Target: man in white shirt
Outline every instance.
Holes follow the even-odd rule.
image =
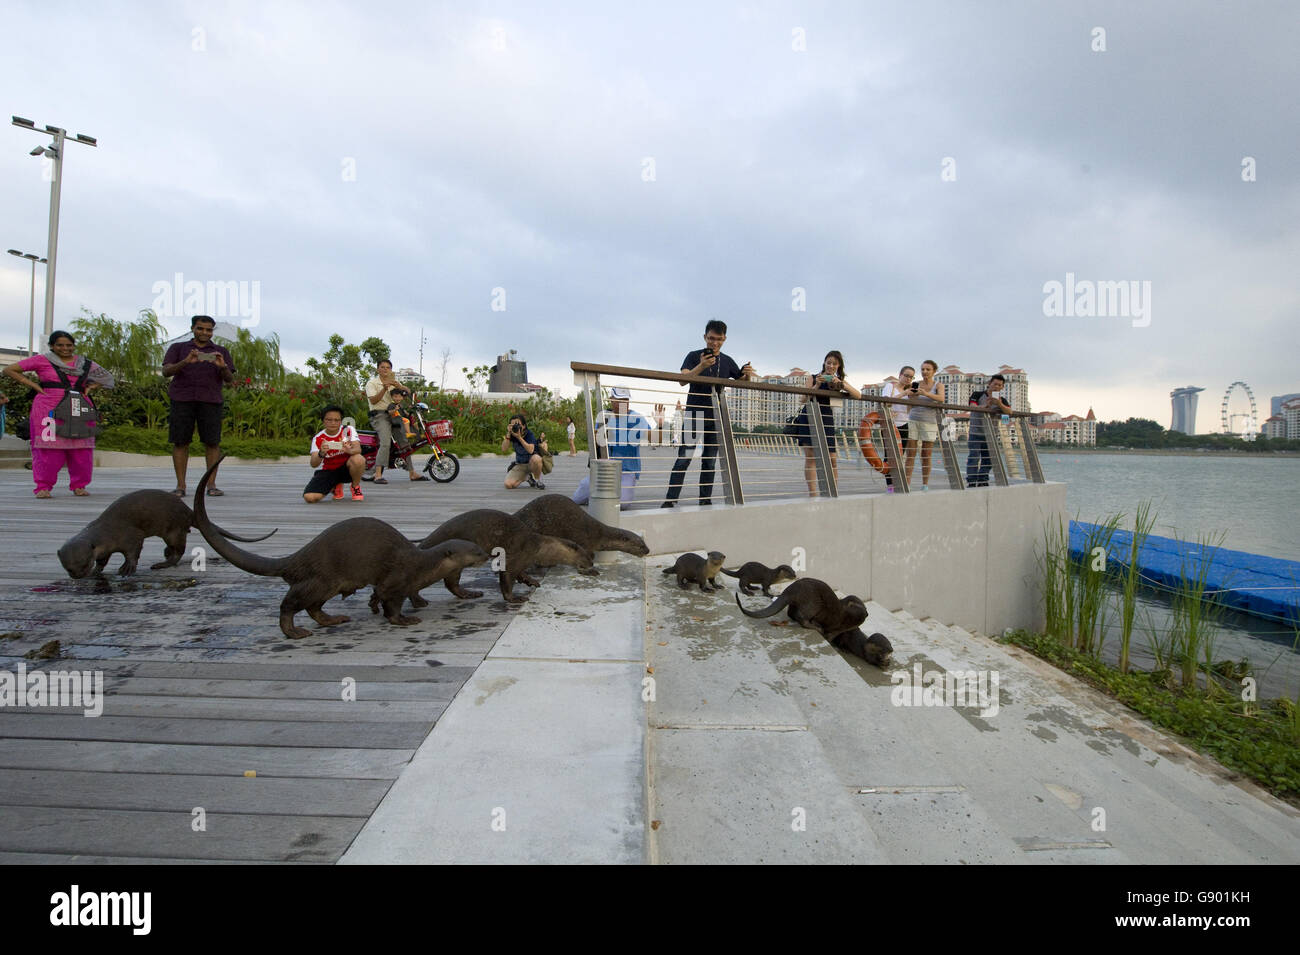
[[[915,376],[915,369],[905,364],[900,370],[897,382],[887,382],[881,397],[894,398],[910,398],[910,385]],[[899,449],[905,446],[908,439],[909,406],[890,403],[887,407],[899,435]],[[885,463],[889,463],[889,444],[882,441],[881,453]],[[892,474],[886,474],[887,493],[893,493]]]

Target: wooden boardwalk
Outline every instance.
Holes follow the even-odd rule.
[[[464,579],[488,596],[459,602],[442,588],[430,588],[419,625],[397,628],[367,610],[368,591],[327,604],[326,612],[350,615],[352,622],[319,631],[304,613],[297,620],[314,633],[303,641],[286,641],[277,626],[278,605],[287,587],[279,580],[249,576],[215,557],[196,531],[189,544],[209,551],[201,571],[185,560],[176,568],[150,572],[148,564],[162,559],[162,540],[147,540],[136,577],[114,577],[121,558],[112,558],[106,580],[71,581],[57,562],[56,549],[120,494],[143,487],[171,488],[170,462],[155,468],[98,469],[88,498],[74,498],[63,483],[48,502],[33,499],[29,471],[0,470],[0,671],[99,671],[104,683],[103,715],[88,718],[80,708],[0,707],[0,862],[334,862],[343,853],[439,717],[511,620],[490,572],[476,567]],[[228,494],[208,501],[212,519],[237,533],[281,528],[272,539],[245,547],[268,556],[290,553],[334,521],[353,516],[378,516],[414,538],[461,511],[484,506],[515,510],[539,492],[503,490],[504,458],[464,460],[460,476],[453,484],[408,483],[400,476],[385,488],[365,484],[366,500],[303,505],[300,494],[310,468],[290,464],[223,466],[220,483]],[[547,489],[569,494],[585,472],[585,456],[559,458]],[[58,659],[26,658],[52,639],[61,642]],[[191,463],[190,491],[202,472]]]

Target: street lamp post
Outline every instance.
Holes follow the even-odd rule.
[[[42,130],[37,129],[34,121],[12,115],[12,124],[39,133],[47,134],[53,137],[49,146],[34,148],[30,154],[34,156],[42,156],[53,159],[53,171],[51,191],[45,296],[44,334],[48,336],[53,329],[55,279],[59,213],[61,189],[61,168],[65,141],[76,142],[94,147],[98,143],[94,137],[78,134],[69,141],[65,129],[48,125]]]
[[[34,303],[35,267],[38,262],[46,264],[48,259],[40,257],[33,253],[24,253],[14,249],[8,249],[7,253],[31,261],[31,293],[29,307],[29,332],[28,357],[32,356],[34,352]]]

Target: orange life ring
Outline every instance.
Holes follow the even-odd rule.
[[[871,412],[861,419],[858,432],[859,447],[865,459],[882,475],[889,476],[889,467],[877,454],[871,440],[872,429],[881,419],[881,414],[877,412]]]

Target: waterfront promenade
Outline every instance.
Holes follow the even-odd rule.
[[[326,606],[354,620],[295,642],[283,640],[275,619],[284,584],[245,575],[221,562],[141,573],[128,584],[67,581],[53,551],[119,493],[142,486],[170,487],[169,468],[97,470],[92,498],[34,501],[27,471],[0,472],[7,546],[0,555],[1,667],[103,669],[108,697],[100,718],[36,707],[0,712],[0,861],[607,862],[1299,862],[1300,815],[1027,654],[976,634],[872,602],[867,629],[885,632],[895,645],[895,672],[998,672],[997,706],[899,706],[888,674],[838,653],[813,633],[743,618],[734,607],[734,581],[716,597],[679,591],[660,571],[673,555],[618,559],[594,579],[556,568],[522,610],[506,610],[481,567],[466,577],[489,596],[462,602],[433,587],[419,625],[403,630],[367,614],[364,594]],[[515,510],[538,492],[502,490],[503,459],[476,459],[453,484],[366,486],[366,503],[300,504],[305,465],[223,465],[224,498],[209,501],[213,519],[240,533],[280,526],[275,538],[245,547],[262,554],[287,554],[333,520],[362,514],[387,520],[412,537],[473,506]],[[649,538],[675,533],[702,513],[685,504],[674,512],[637,514]],[[566,494],[586,470],[584,456],[559,458],[548,488]],[[878,498],[875,506],[942,507],[946,491],[924,499]],[[59,638],[63,658],[39,663],[23,655]],[[141,567],[160,558],[162,543],[147,541]]]

